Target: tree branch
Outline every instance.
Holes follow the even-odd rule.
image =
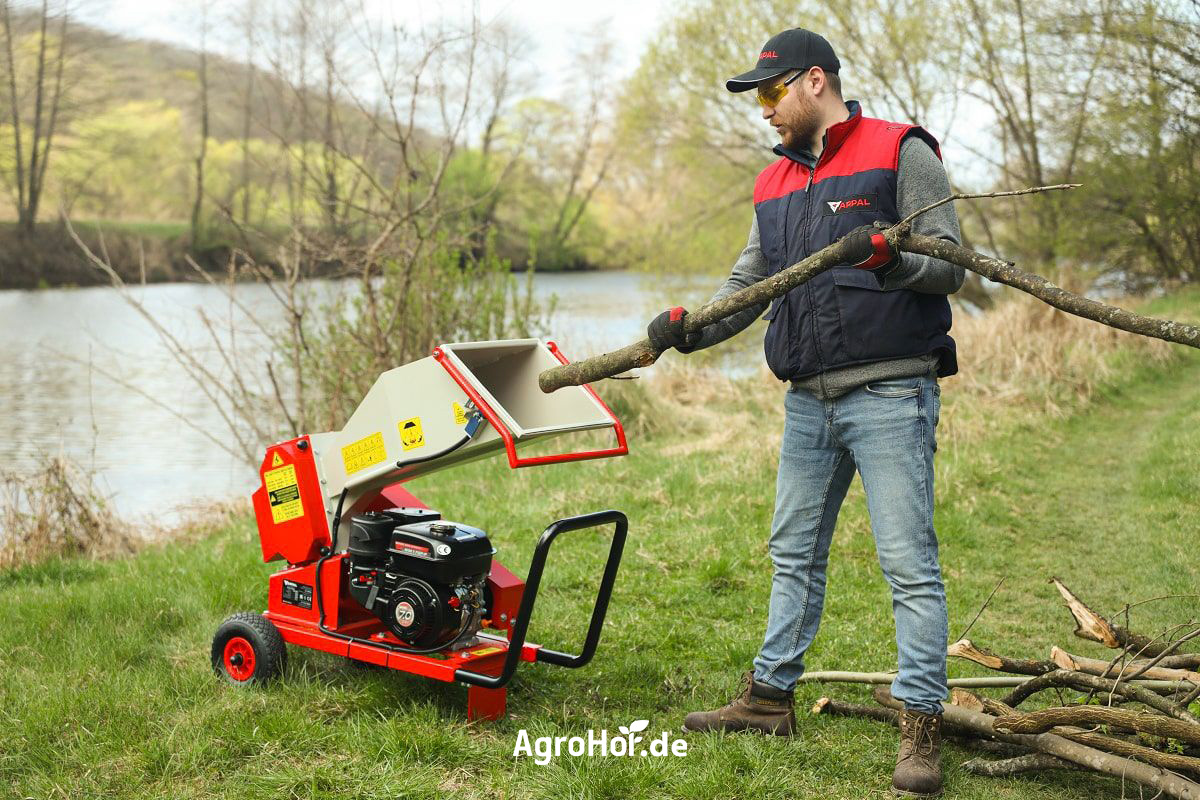
[[[1095,749],[1052,733],[1028,734],[1004,733],[997,728],[1010,717],[997,718],[947,703],[944,707],[944,723],[970,729],[978,735],[1028,747],[1071,762],[1092,770],[1117,777],[1126,778],[1160,790],[1168,796],[1188,800],[1200,800],[1200,785],[1169,771]],[[876,687],[874,694],[876,701],[888,708],[903,708],[902,703],[896,701],[884,687]]]
[[[1060,310],[1122,330],[1200,348],[1200,327],[1147,317],[1085,298],[1056,286],[1040,276],[1018,269],[1013,263],[986,256],[946,240],[912,233],[910,220],[884,229],[883,234],[894,248],[948,261],[990,279],[1021,290]],[[844,238],[774,275],[704,306],[685,318],[685,333],[696,334],[708,325],[747,308],[766,303],[832,268],[850,262]],[[545,394],[570,385],[581,385],[653,364],[662,353],[652,348],[647,338],[621,349],[543,371],[539,377],[539,386]],[[1040,187],[980,196],[999,196],[1005,194],[1025,194],[1070,187],[1060,185],[1053,187]],[[952,200],[953,196],[917,213]]]

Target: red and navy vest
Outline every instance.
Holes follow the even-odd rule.
[[[776,152],[783,156],[760,173],[755,183],[754,202],[762,247],[770,276],[804,259],[864,224],[897,221],[897,173],[901,141],[910,135],[921,136],[941,159],[937,141],[920,127],[863,117],[858,102],[849,101],[850,118],[827,128],[825,147],[812,170],[801,156],[777,146]],[[939,377],[957,373],[955,343],[949,335],[952,319],[947,296],[903,289],[883,291],[873,273],[851,267],[834,267],[774,300],[764,318],[770,320],[764,343],[767,364],[780,381],[801,378],[839,367],[937,352]]]

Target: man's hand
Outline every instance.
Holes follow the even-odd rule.
[[[884,276],[900,263],[899,253],[893,249],[879,230],[871,225],[863,225],[853,230],[844,237],[849,253],[849,266],[869,270],[875,273],[881,284]]]
[[[699,336],[687,336],[684,332],[684,321],[688,313],[683,307],[675,307],[663,312],[654,318],[647,327],[647,334],[653,348],[660,353],[665,352],[673,347],[683,352],[690,352],[689,346],[695,343]]]

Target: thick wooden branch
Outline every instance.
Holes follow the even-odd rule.
[[[1073,727],[1060,726],[1053,728],[1053,733],[1076,742],[1111,753],[1135,759],[1167,769],[1187,771],[1200,776],[1200,759],[1172,753],[1165,753],[1155,749],[1114,737]],[[1001,717],[1022,714],[1016,710],[1002,702],[961,689],[956,689],[951,692],[952,702],[958,707]],[[1105,680],[1092,676],[1082,676],[1083,678],[1098,681]]]
[[[1055,727],[1053,732],[1075,742],[1166,769],[1188,772],[1200,776],[1200,758],[1161,751],[1121,739],[1094,732],[1071,727]]]
[[[1074,655],[1054,646],[1051,652],[1051,660],[1062,669],[1073,670],[1100,676],[1113,678],[1136,675],[1151,680],[1176,681],[1186,681],[1200,686],[1200,673],[1191,670],[1156,667],[1146,667],[1146,661],[1139,666],[1128,664],[1123,667],[1100,660]]]
[[[1170,738],[1200,745],[1200,725],[1181,721],[1158,714],[1099,706],[1072,706],[1049,708],[997,718],[995,730],[1011,733],[1040,733],[1060,725],[1083,726],[1107,725]]]
[[[1090,690],[1114,693],[1127,699],[1136,701],[1179,720],[1200,724],[1200,720],[1179,704],[1132,683],[1124,681],[1119,682],[1112,679],[1067,669],[1060,669],[1032,679],[1017,687],[1004,698],[1003,702],[1009,706],[1016,706],[1032,695],[1044,689],[1054,687],[1065,687],[1081,690]]]
[[[1109,622],[1078,598],[1059,578],[1055,577],[1051,581],[1062,596],[1076,623],[1075,635],[1080,638],[1099,642],[1110,648],[1119,649],[1128,649],[1135,653],[1152,657],[1158,655],[1169,646],[1167,642],[1156,642],[1143,635],[1131,632]]]
[[[797,681],[801,683],[818,682],[851,683],[884,685],[893,683],[896,676],[895,672],[816,671],[804,673]],[[1016,676],[952,678],[947,681],[948,687],[981,688],[1016,687],[1025,684],[1029,679]],[[1173,691],[1190,685],[1180,681],[1136,680],[1136,684],[1144,688],[1168,691]]]
[[[799,678],[799,682],[826,682],[845,683],[890,684],[896,679],[896,672],[873,672],[819,671],[806,673]],[[953,678],[948,681],[949,687],[973,687],[977,688],[994,687],[1009,687],[1018,685],[1025,680],[1018,677],[997,676],[991,677]]]
[[[1040,675],[1058,669],[1057,665],[1049,661],[1041,661],[1030,659],[1015,659],[999,655],[985,649],[979,648],[968,639],[961,639],[949,646],[946,651],[949,656],[962,658],[999,671],[1024,675]]]
[[[904,222],[883,230],[884,235],[898,250],[931,256],[948,261],[990,279],[1024,291],[1061,310],[1122,330],[1200,348],[1200,328],[1173,321],[1150,318],[1073,294],[1036,275],[1019,269],[1010,262],[986,256],[942,239],[911,233],[911,222]],[[834,267],[849,263],[843,238],[796,264],[752,285],[702,307],[685,318],[685,331],[690,334],[699,333],[706,326],[744,309],[764,304]],[[579,385],[615,376],[632,369],[651,365],[662,355],[652,347],[647,338],[618,350],[547,370],[538,377],[542,392],[549,393],[566,386]]]
[[[973,758],[960,764],[963,770],[974,775],[989,777],[1009,777],[1030,772],[1056,769],[1071,770],[1079,770],[1083,768],[1071,762],[1040,752],[1035,752],[1004,759]]]
[[[899,712],[893,709],[842,702],[828,697],[822,697],[811,707],[811,713],[815,715],[825,715],[867,718],[885,722],[894,725],[898,725]]]
[[[1038,275],[1021,270],[1011,263],[989,257],[939,238],[910,233],[897,238],[903,250],[949,261],[990,279],[1021,290],[1060,310],[1125,331],[1194,347],[1200,349],[1200,327],[1147,317],[1077,295],[1059,287]]]
[[[1078,743],[1052,733],[1028,734],[1003,733],[995,727],[1008,718],[997,718],[949,704],[944,707],[943,722],[972,730],[978,735],[1024,746],[1071,762],[1095,771],[1136,782],[1162,791],[1165,795],[1182,800],[1200,800],[1200,784],[1161,768],[1141,763]],[[875,699],[884,707],[897,709],[902,708],[902,704],[895,700],[884,687],[880,686],[874,690]]]
[[[829,697],[822,697],[811,707],[811,713],[815,715],[822,715],[853,717],[871,719],[884,722],[898,727],[899,721],[899,711],[894,709],[843,702]],[[947,736],[966,737],[975,736],[973,732],[948,724],[943,727],[943,731]]]
[[[844,240],[839,240],[798,263],[767,278],[688,314],[685,319],[685,331],[690,334],[699,332],[706,326],[745,309],[768,302],[831,268],[849,262],[845,249]],[[579,385],[614,376],[634,368],[651,366],[662,353],[654,350],[647,338],[621,349],[544,371],[539,377],[539,385],[543,392],[549,393],[566,386]]]

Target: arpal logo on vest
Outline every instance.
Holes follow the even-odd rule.
[[[878,194],[864,194],[841,200],[826,201],[824,215],[832,215],[862,211],[878,211]]]

